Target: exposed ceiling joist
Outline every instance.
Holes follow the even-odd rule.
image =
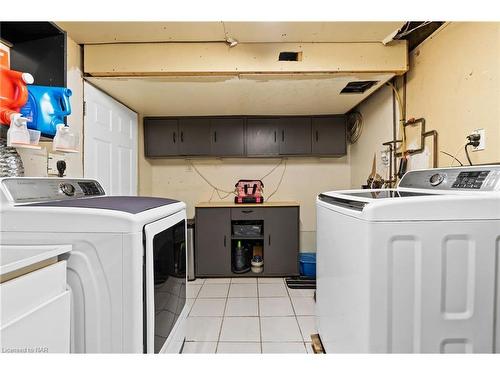
[[[380,43],[278,43],[242,44],[232,48],[220,43],[150,43],[128,44],[84,45],[84,72],[93,76],[133,76],[186,75],[236,75],[244,73],[337,73],[370,72],[391,72],[400,75],[408,70],[407,48],[405,41],[395,41],[389,46],[385,46]],[[300,53],[301,61],[279,61],[279,56],[283,51]]]
[[[388,35],[403,26],[404,22],[58,22],[57,24],[68,33],[71,38],[80,44],[167,42],[216,42],[225,41],[229,37],[234,39],[241,43],[279,43],[358,42],[381,42]]]

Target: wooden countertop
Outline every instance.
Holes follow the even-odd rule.
[[[259,204],[252,203],[250,204],[237,204],[230,201],[226,202],[222,201],[216,201],[212,202],[200,202],[194,206],[197,208],[202,208],[225,207],[256,207],[254,208],[261,207],[291,207],[300,206],[299,202],[291,201],[276,201],[266,202]]]

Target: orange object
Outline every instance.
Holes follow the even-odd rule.
[[[21,108],[26,102],[28,98],[28,93],[27,84],[33,83],[33,79],[32,75],[28,73],[24,73],[8,69],[8,67],[2,64],[0,67],[0,123],[10,125],[12,114],[19,113]],[[1,61],[4,63],[5,59]]]
[[[8,69],[10,68],[9,59],[9,52],[8,48],[0,44],[0,66]]]

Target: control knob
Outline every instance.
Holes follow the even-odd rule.
[[[60,186],[61,191],[66,195],[69,196],[74,196],[75,192],[75,188],[72,184],[68,183],[61,183]]]
[[[437,174],[433,174],[430,178],[429,181],[432,187],[433,186],[437,186],[443,182],[445,178],[445,175],[439,173],[435,173]]]

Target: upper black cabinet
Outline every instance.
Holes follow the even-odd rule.
[[[279,133],[280,143],[279,150],[281,155],[306,155],[311,153],[311,117],[285,117],[281,119],[281,128]]]
[[[210,118],[181,118],[179,121],[179,136],[180,140],[179,147],[179,153],[182,155],[194,156],[199,155],[210,155]]]
[[[178,120],[170,119],[144,119],[144,131],[145,153],[146,157],[159,157],[174,156],[179,154],[179,145]]]
[[[320,117],[312,119],[312,154],[317,155],[346,155],[346,131],[345,116],[333,116],[331,117]]]
[[[312,156],[341,156],[346,154],[346,136],[345,117],[340,114],[330,116],[301,116],[247,117],[243,116],[183,117],[150,117],[144,119],[144,131],[145,153],[146,157],[170,157],[195,156],[240,157]]]
[[[251,118],[247,120],[247,139],[246,137],[247,153],[248,156],[260,156],[279,155],[280,151],[280,144],[278,138],[278,134],[280,127],[280,118]]]
[[[244,125],[245,123],[244,118],[221,117],[223,118],[213,118],[210,120],[211,142],[211,150],[210,154],[216,156],[245,156],[245,150]]]

